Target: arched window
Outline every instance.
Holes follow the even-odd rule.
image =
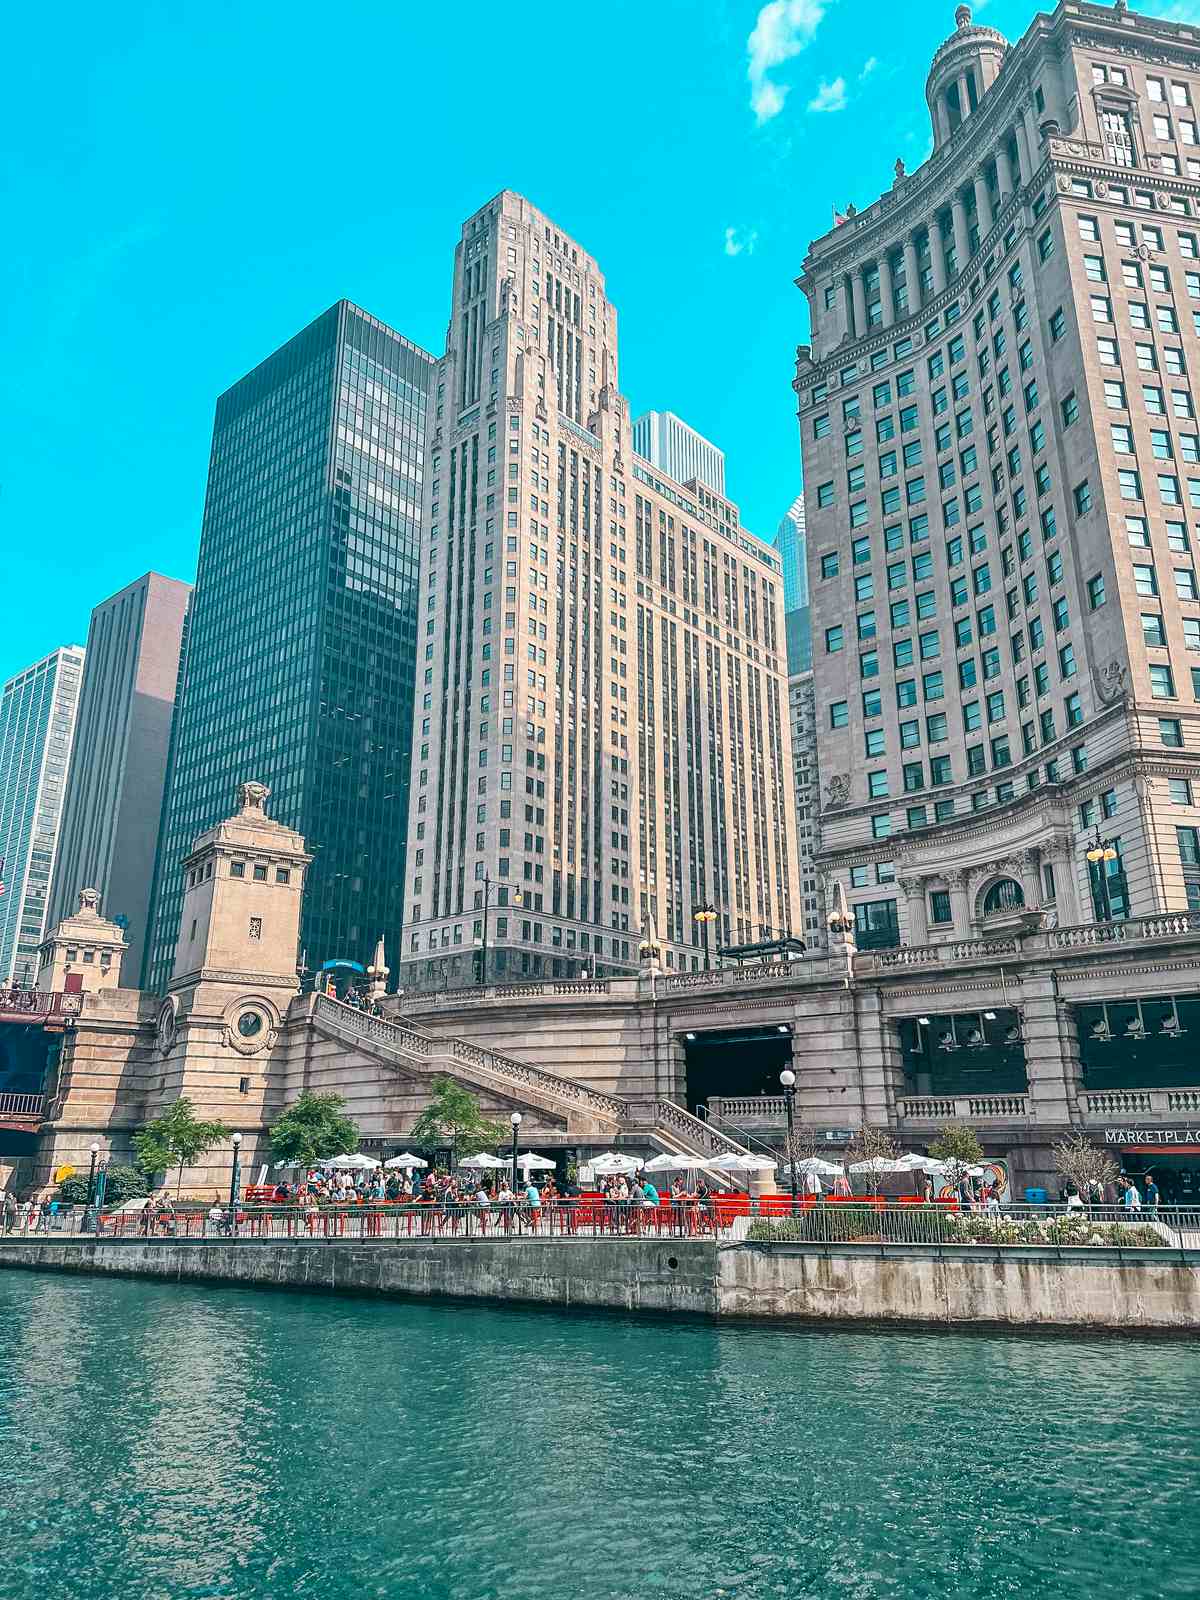
[[[1023,909],[1025,904],[1023,891],[1019,883],[1012,879],[1002,879],[994,883],[988,891],[983,904],[983,916]]]

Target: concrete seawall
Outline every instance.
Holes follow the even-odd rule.
[[[925,1326],[1073,1327],[1122,1331],[1183,1331],[1200,1329],[1200,1252],[965,1247],[950,1254],[922,1245],[884,1253],[871,1246],[837,1245],[825,1248],[715,1244],[708,1240],[537,1239],[386,1242],[65,1240],[9,1238],[0,1242],[0,1268],[148,1277],[166,1281],[221,1282],[240,1286],[403,1296],[459,1298],[727,1318],[766,1318],[828,1323],[886,1323]]]
[[[133,1275],[169,1280],[218,1281],[244,1286],[427,1297],[448,1297],[713,1315],[716,1310],[716,1250],[711,1242],[680,1240],[574,1240],[538,1239],[415,1241],[405,1243],[99,1240],[63,1241],[38,1238],[0,1241],[0,1266],[96,1274]]]

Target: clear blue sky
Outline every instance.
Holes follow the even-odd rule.
[[[895,8],[878,0],[616,1],[584,8],[507,9],[467,0],[458,9],[349,0],[330,8],[310,1],[102,6],[65,3],[17,9],[5,24],[9,66],[0,123],[7,163],[0,182],[6,241],[0,253],[0,524],[6,581],[0,593],[0,675],[7,676],[60,643],[84,642],[90,607],[149,568],[187,579],[194,575],[214,401],[219,393],[337,298],[345,295],[438,355],[443,347],[453,249],[462,219],[506,185],[526,194],[597,256],[619,311],[622,384],[635,409],[673,409],[727,451],[727,485],[751,530],[770,535],[800,486],[791,378],[795,344],[807,336],[804,299],[793,285],[810,238],[829,227],[831,204],[868,204],[891,180],[895,156],[917,165],[929,147],[922,86],[932,52],[954,26],[951,0]],[[1016,38],[1034,7],[992,0],[983,19]]]

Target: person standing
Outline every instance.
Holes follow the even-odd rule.
[[[1131,1176],[1127,1181],[1127,1186],[1124,1193],[1123,1202],[1127,1215],[1132,1216],[1141,1212],[1142,1208],[1142,1199],[1134,1180]]]
[[[1149,1216],[1156,1217],[1158,1212],[1160,1193],[1152,1174],[1147,1174],[1145,1194],[1145,1210]]]

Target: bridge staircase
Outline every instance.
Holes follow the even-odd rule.
[[[550,1117],[566,1121],[568,1132],[592,1143],[617,1137],[629,1120],[629,1106],[624,1100],[598,1092],[581,1083],[457,1037],[433,1034],[407,1020],[371,1015],[326,995],[313,996],[311,1017],[314,1028],[324,1036],[352,1046],[414,1076],[429,1077],[445,1074],[480,1091],[540,1110]]]

